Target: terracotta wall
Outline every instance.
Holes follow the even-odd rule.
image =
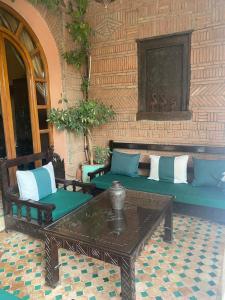
[[[11,7],[26,20],[39,40],[45,54],[48,64],[48,68],[50,80],[50,94],[52,107],[64,106],[57,103],[60,98],[67,98],[69,101],[69,105],[74,105],[76,101],[81,98],[80,85],[80,76],[74,67],[69,66],[65,61],[62,56],[63,53],[71,48],[73,44],[65,27],[68,20],[68,16],[64,10],[64,12],[56,11],[51,11],[45,8],[47,7],[41,5],[33,6],[26,0],[17,0],[13,1],[9,0],[0,0]],[[59,132],[54,129],[54,134],[53,134],[55,150],[58,153],[65,159],[66,171],[67,177],[74,177],[79,163],[84,160],[83,143],[83,139],[79,137],[75,137],[73,134],[69,134],[65,131]]]
[[[111,139],[125,141],[136,141],[154,143],[224,145],[225,141],[225,0],[116,0],[106,9],[101,5],[91,0],[88,13],[88,18],[95,31],[92,46],[92,67],[91,96],[113,106],[117,113],[114,121],[94,131],[94,140],[96,144],[104,145]],[[158,122],[154,121],[136,121],[136,115],[138,102],[137,75],[137,54],[136,39],[156,36],[183,31],[193,30],[191,58],[191,87],[190,108],[193,112],[193,118],[189,121]],[[61,54],[72,47],[72,42],[65,27],[68,17],[65,13],[61,14],[49,11],[42,6],[36,6],[36,12],[35,23],[39,23],[41,17],[46,23],[56,43],[61,66],[62,89],[62,97],[67,97],[71,106],[81,98],[80,85],[80,76],[74,68],[67,65]],[[54,138],[58,149],[64,149],[67,175],[74,176],[78,165],[84,159],[83,146],[83,139],[66,133],[62,135],[54,134]],[[27,7],[23,14],[29,16],[30,4],[25,0],[2,0],[7,4],[19,10],[22,2],[27,3]],[[51,102],[57,105],[58,99],[54,98]],[[53,80],[51,84],[53,89],[57,83]]]
[[[82,94],[80,90],[80,85],[81,81],[79,72],[72,66],[67,64],[62,55],[67,51],[74,48],[74,44],[65,26],[69,20],[67,15],[66,10],[61,13],[53,11],[49,11],[45,6],[39,5],[35,6],[39,11],[45,20],[48,25],[51,32],[56,42],[57,47],[58,47],[61,64],[62,82],[62,93],[59,98],[65,98],[69,101],[68,104],[64,104],[60,105],[56,104],[59,99],[54,99],[54,106],[62,107],[66,105],[72,106],[82,98]],[[64,139],[60,138],[63,136],[54,130],[54,144],[57,145],[56,152],[58,148],[60,153],[62,153],[61,149],[64,149],[64,155],[61,156],[65,161],[66,174],[67,178],[74,178],[76,174],[76,171],[80,163],[80,162],[84,160],[84,156],[83,141],[82,137],[76,136],[72,133],[68,133],[67,131],[63,131]]]
[[[89,19],[95,30],[95,36],[93,40],[92,59],[93,63],[92,72],[91,96],[113,106],[117,113],[115,121],[94,132],[95,144],[106,144],[110,139],[126,141],[136,141],[154,143],[187,144],[224,145],[225,141],[225,0],[116,0],[106,9],[92,0],[89,11]],[[158,36],[189,30],[193,30],[191,52],[191,73],[190,110],[194,113],[191,121],[136,121],[136,115],[138,102],[137,75],[137,54],[136,39]]]

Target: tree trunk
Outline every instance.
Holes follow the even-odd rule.
[[[90,130],[88,130],[86,135],[87,143],[87,149],[89,160],[89,162],[92,166],[93,164],[94,157],[93,153],[92,138]]]
[[[85,133],[84,135],[84,146],[85,160],[86,161],[88,162],[89,160],[88,148],[87,143],[87,137]]]

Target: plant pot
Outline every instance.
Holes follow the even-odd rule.
[[[90,179],[88,175],[89,172],[93,172],[98,169],[101,168],[105,167],[104,166],[104,164],[95,164],[93,165],[86,164],[82,165],[82,181],[86,183],[90,182]]]

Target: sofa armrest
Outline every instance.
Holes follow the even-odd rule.
[[[67,188],[67,187],[71,185],[73,189],[73,192],[76,192],[78,186],[82,192],[92,194],[96,188],[94,184],[85,183],[79,182],[81,181],[72,180],[68,180],[56,178],[56,182],[57,186],[57,188],[59,184],[63,184],[65,191]]]
[[[100,168],[96,170],[93,172],[89,172],[88,175],[90,178],[90,180],[94,179],[96,176],[97,175],[101,175],[105,174],[110,171],[111,165],[107,165],[102,168]]]
[[[31,222],[31,208],[33,208],[37,209],[38,222],[39,224],[40,225],[44,223],[46,225],[52,222],[52,211],[56,208],[54,204],[49,203],[42,203],[38,201],[28,200],[22,200],[17,197],[17,196],[10,193],[6,193],[5,197],[8,204],[8,211],[12,216],[13,214],[13,204],[16,205],[17,209],[17,216],[20,220],[22,217],[22,207],[25,206],[26,208],[26,217],[25,217],[28,222]],[[43,219],[43,214],[44,212],[45,220],[43,220]]]
[[[56,184],[57,189],[59,186],[59,184],[63,184],[63,188],[66,190],[68,186],[72,186],[73,187],[73,191],[75,191],[74,186],[73,180],[68,180],[59,178],[55,178]]]

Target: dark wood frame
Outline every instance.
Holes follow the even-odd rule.
[[[39,165],[41,161],[47,163],[53,160],[53,153],[50,149],[50,151],[43,153],[38,153],[17,158],[13,159],[5,160],[1,161],[2,185],[2,197],[5,222],[5,227],[6,231],[10,229],[15,230],[32,235],[36,237],[43,237],[42,231],[40,229],[52,222],[52,213],[55,208],[54,203],[50,204],[41,203],[37,201],[28,200],[28,201],[19,200],[17,184],[15,184],[15,170],[20,166],[26,166],[30,164],[37,164]],[[95,188],[95,186],[91,184],[87,184],[79,182],[75,180],[68,180],[56,178],[56,187],[62,186],[66,190],[68,186],[72,186],[73,193],[77,191],[77,187],[81,191],[85,193],[92,193]],[[31,208],[37,209],[38,221],[31,219]],[[22,207],[26,207],[26,217],[22,217]],[[17,215],[13,215],[13,205],[16,205],[17,209]]]
[[[113,151],[113,149],[139,150],[144,150],[160,152],[168,152],[185,154],[186,153],[200,154],[217,155],[225,155],[225,147],[217,147],[198,145],[168,145],[152,144],[136,143],[120,142],[116,142],[111,140],[109,143],[110,150]],[[219,223],[225,223],[225,210],[221,209],[202,206],[189,204],[180,203],[174,202],[174,212],[180,213],[203,218]],[[94,172],[87,173],[89,174],[91,180],[97,176],[95,175],[103,175],[110,171],[111,165],[110,161],[109,164],[104,167],[99,169]],[[150,170],[150,163],[140,162],[139,165],[139,169]],[[194,171],[192,166],[188,166],[188,177],[189,183],[193,178],[193,171]],[[103,190],[95,188],[95,194],[102,192]]]
[[[192,31],[183,32],[160,36],[150,38],[140,39],[137,40],[138,54],[138,112],[136,116],[137,120],[178,120],[184,120],[191,119],[192,113],[188,109],[189,100],[190,94],[190,65],[191,35]],[[146,51],[150,49],[155,49],[164,48],[177,45],[181,45],[183,49],[183,53],[182,66],[183,70],[182,72],[183,76],[182,89],[181,110],[168,112],[163,111],[159,112],[153,112],[147,111],[146,94],[146,87],[147,75],[146,70],[147,66],[146,57]]]
[[[61,231],[54,230],[54,223],[52,229],[51,225],[44,228],[45,238],[46,268],[46,284],[54,289],[57,285],[59,280],[59,266],[60,268],[58,253],[58,249],[62,248],[112,264],[120,267],[121,279],[121,300],[136,300],[135,281],[135,262],[137,258],[147,242],[161,222],[164,220],[164,233],[163,238],[165,242],[171,243],[173,240],[173,206],[172,197],[167,196],[163,199],[168,198],[167,203],[161,211],[159,216],[151,226],[145,225],[145,231],[141,230],[140,237],[133,250],[129,252],[114,249],[113,250],[109,244],[96,245],[95,239],[89,239],[89,241],[85,241],[81,238],[77,238],[76,235],[67,235],[60,232]],[[96,198],[90,201],[96,201]],[[91,205],[91,202],[85,205]],[[140,196],[143,192],[139,192]]]

